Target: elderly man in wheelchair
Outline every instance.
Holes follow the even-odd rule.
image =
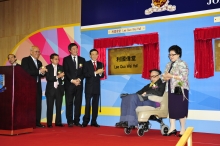
[[[143,136],[145,131],[146,133],[149,129],[150,125],[148,121],[149,120],[153,120],[158,122],[163,126],[163,130],[162,134],[166,133],[168,131],[168,127],[167,126],[163,124],[162,119],[157,112],[161,110],[159,109],[165,105],[160,105],[163,104],[168,104],[161,101],[166,101],[167,99],[165,100],[163,99],[166,94],[165,92],[164,94],[166,83],[163,83],[161,79],[160,80],[161,71],[157,69],[153,69],[149,71],[150,75],[151,83],[145,86],[135,94],[121,94],[122,101],[121,104],[121,111],[120,122],[116,123],[116,127],[123,127],[126,134],[130,134],[131,130],[135,128],[136,127],[138,127],[138,132],[137,132],[139,136]],[[166,117],[168,114],[168,110],[166,110],[165,115]],[[148,113],[149,111],[153,111],[153,113],[149,115]],[[164,106],[166,106],[167,109],[167,105]]]

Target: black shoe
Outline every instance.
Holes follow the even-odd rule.
[[[54,126],[50,125],[47,125],[48,128],[52,128]]]
[[[45,126],[41,124],[37,124],[36,127],[39,128],[45,128]]]
[[[73,123],[68,123],[68,127],[73,127]]]
[[[61,127],[65,127],[64,126],[63,124],[55,124],[55,126]]]
[[[177,132],[175,128],[172,132],[162,135],[165,136],[170,136],[174,134],[176,137]]]
[[[87,124],[84,123],[80,126],[83,127],[87,127]]]
[[[119,122],[114,125],[117,127],[122,127],[122,124],[125,122],[123,121]]]
[[[122,123],[122,127],[126,128],[127,126],[128,128],[128,122],[126,121]]]
[[[99,126],[96,122],[95,124],[91,124],[91,126],[96,127],[100,127],[100,124]]]
[[[81,127],[83,125],[79,123],[75,123],[73,124],[79,127]]]

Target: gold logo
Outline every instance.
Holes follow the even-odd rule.
[[[167,1],[168,0],[152,0],[153,4],[158,7],[162,7]]]
[[[152,0],[151,7],[145,10],[145,15],[149,15],[155,12],[158,12],[167,11],[171,12],[176,10],[176,6],[175,5],[171,5],[169,4],[169,0]]]

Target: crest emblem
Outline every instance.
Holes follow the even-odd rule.
[[[152,0],[153,4],[158,7],[162,7],[167,1],[168,0]]]
[[[5,75],[1,74],[0,75],[0,93],[5,91],[6,90],[5,83]]]
[[[169,0],[152,0],[151,7],[152,5],[152,7],[145,10],[145,15],[149,15],[153,13],[154,12],[171,11],[169,12],[171,12],[176,10],[176,6],[174,5],[169,5]]]

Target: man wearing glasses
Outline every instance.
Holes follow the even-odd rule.
[[[150,106],[155,107],[155,108],[160,106],[160,103],[155,102],[148,99],[148,96],[154,96],[152,95],[160,96],[162,97],[164,93],[166,84],[162,82],[161,78],[160,80],[161,71],[157,69],[153,69],[149,71],[150,73],[150,77],[151,83],[150,83],[134,94],[129,94],[122,96],[121,109],[120,123],[116,123],[117,128],[118,127],[128,127],[133,128],[138,125],[138,121],[135,109],[138,107],[136,106]]]

